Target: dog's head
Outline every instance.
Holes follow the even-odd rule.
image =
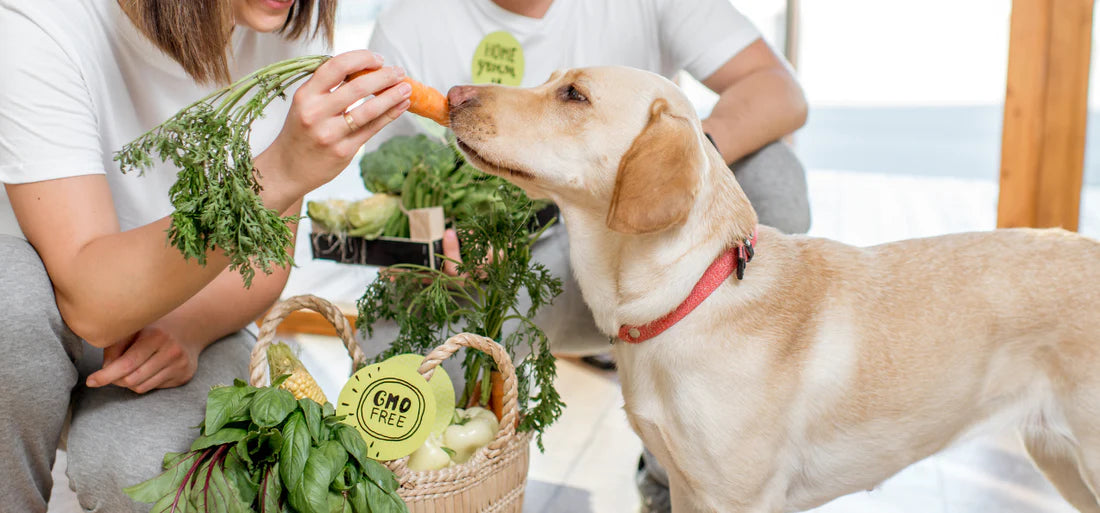
[[[704,137],[693,107],[677,86],[659,75],[626,67],[601,67],[556,71],[545,84],[527,89],[493,86],[460,86],[450,89],[451,123],[460,147],[472,165],[488,173],[504,177],[536,196],[548,196],[560,204],[578,206],[606,213],[606,226],[618,232],[635,234],[660,232],[685,221],[693,205],[703,171],[719,157]]]

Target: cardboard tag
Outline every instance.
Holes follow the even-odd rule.
[[[436,418],[436,395],[424,378],[406,363],[390,360],[365,367],[354,374],[345,385],[339,396],[336,411],[337,415],[346,415],[344,422],[357,428],[368,445],[368,457],[380,461],[389,461],[409,455],[421,446],[433,429]]]
[[[408,211],[408,215],[410,228],[410,235],[409,239],[415,241],[430,241],[439,239],[443,237],[445,229],[445,219],[442,207],[437,206],[418,209],[413,209]]]
[[[471,65],[472,84],[480,84],[491,83],[512,86],[520,86],[524,75],[524,59],[523,50],[517,39],[507,31],[497,31],[486,35],[479,44],[475,51]]]

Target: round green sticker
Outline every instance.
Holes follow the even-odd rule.
[[[428,384],[436,399],[436,410],[435,421],[431,432],[441,435],[451,422],[456,403],[454,386],[447,372],[441,364],[435,370]],[[393,356],[385,361],[407,366],[415,371],[425,359],[423,355],[407,353]]]
[[[394,460],[410,454],[422,445],[432,430],[435,421],[436,401],[435,395],[424,378],[405,363],[388,361],[365,367],[354,374],[341,391],[336,410],[337,415],[346,415],[344,422],[357,428],[368,445],[368,457],[380,461]]]
[[[524,59],[522,47],[516,38],[506,31],[497,31],[487,35],[482,39],[474,53],[471,66],[472,83],[477,84],[492,83],[513,86],[520,86],[524,73]]]

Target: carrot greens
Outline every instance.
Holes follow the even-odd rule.
[[[230,257],[230,268],[241,273],[246,286],[250,286],[257,268],[269,274],[274,266],[283,267],[294,265],[289,249],[294,237],[289,224],[297,220],[297,216],[285,216],[265,206],[260,196],[259,170],[254,167],[249,139],[252,124],[274,100],[285,97],[285,93],[291,86],[312,74],[329,56],[308,56],[277,62],[256,71],[182,109],[169,119],[123,147],[114,157],[124,173],[137,170],[141,174],[154,165],[154,156],[173,164],[179,169],[176,182],[168,191],[173,209],[168,236],[169,243],[178,248],[187,260],[193,258],[205,266],[208,253],[218,248]]]
[[[547,336],[533,320],[538,312],[562,292],[562,282],[543,264],[532,258],[532,247],[552,222],[532,233],[531,229],[540,203],[533,202],[517,187],[498,178],[485,176],[486,180],[497,185],[493,200],[482,209],[472,210],[455,222],[456,229],[461,235],[461,262],[457,263],[458,276],[449,276],[440,270],[411,264],[399,264],[382,271],[359,300],[357,326],[368,335],[379,321],[395,321],[399,334],[386,351],[376,357],[379,361],[393,355],[410,352],[424,354],[458,332],[470,332],[498,340],[512,356],[521,348],[531,352],[516,367],[522,431],[536,431],[541,449],[541,434],[561,415],[564,404],[554,386],[556,362],[550,350]],[[496,367],[491,358],[478,351],[467,351],[463,366],[466,386],[460,404],[489,404],[491,373]],[[523,296],[529,300],[525,307],[521,302]]]

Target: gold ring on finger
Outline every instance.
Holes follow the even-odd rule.
[[[354,133],[358,128],[357,124],[356,124],[354,119],[349,112],[345,112],[343,117],[348,126],[350,131]]]

